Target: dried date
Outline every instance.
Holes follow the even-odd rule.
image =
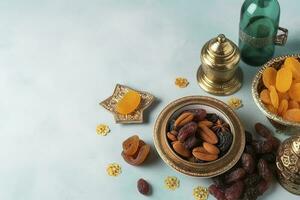
[[[268,141],[253,141],[252,144],[252,146],[254,150],[257,154],[261,154],[270,153],[273,151],[273,145]]]
[[[245,131],[246,140],[246,144],[249,144],[247,145],[251,144],[253,139],[252,135],[249,131]]]
[[[245,179],[246,173],[245,169],[241,168],[238,168],[228,174],[226,175],[225,179],[227,184],[229,184],[243,179],[244,177]]]
[[[194,118],[193,120],[197,122],[204,120],[207,114],[206,110],[202,109],[194,109],[189,111],[192,112],[194,114]]]
[[[244,152],[241,158],[242,166],[245,171],[249,174],[252,174],[254,172],[255,168],[255,162],[251,154],[245,153]]]
[[[270,183],[272,180],[272,172],[269,167],[267,161],[266,161],[263,159],[259,159],[257,166],[259,174],[266,182]]]
[[[217,200],[226,200],[225,194],[224,192],[218,185],[214,184],[210,186],[209,186],[208,190],[210,194],[214,196]]]
[[[197,130],[198,126],[197,123],[193,122],[189,122],[189,123],[185,125],[180,129],[177,137],[180,142],[184,142],[187,138],[195,134]]]
[[[150,186],[148,182],[147,181],[143,179],[139,179],[137,183],[137,187],[139,192],[144,195],[147,195],[148,194],[150,190]]]
[[[230,186],[231,187],[225,189],[225,196],[227,200],[238,200],[241,196],[243,193],[244,189],[244,185],[243,181],[239,181],[237,182],[236,182]]]
[[[190,150],[197,146],[199,146],[201,144],[201,140],[200,140],[193,135],[193,136],[188,137],[183,144],[186,149]]]

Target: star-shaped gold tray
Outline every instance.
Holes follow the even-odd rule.
[[[119,84],[117,84],[114,90],[113,95],[108,98],[99,104],[112,113],[117,124],[118,123],[128,123],[126,124],[133,123],[143,123],[143,113],[146,108],[147,108],[154,102],[155,98],[154,96],[146,92],[135,90],[129,87]],[[118,101],[123,98],[123,96],[129,91],[127,90],[132,90],[138,92],[141,96],[141,102],[138,108],[133,112],[129,114],[125,115],[120,114],[115,111],[115,108]]]

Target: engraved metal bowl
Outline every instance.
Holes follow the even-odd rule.
[[[252,83],[252,95],[254,100],[256,104],[262,112],[270,121],[274,127],[280,131],[285,133],[288,134],[299,134],[300,132],[300,123],[288,121],[277,115],[269,111],[267,108],[260,99],[259,96],[260,93],[265,87],[262,80],[262,74],[265,69],[269,67],[272,67],[278,70],[284,62],[287,57],[294,57],[298,59],[300,62],[300,54],[297,54],[293,55],[288,55],[276,57],[272,59],[261,67],[257,74],[255,76]]]
[[[243,126],[234,111],[226,104],[221,101],[214,98],[203,96],[187,96],[174,101],[167,105],[159,115],[156,121],[154,129],[154,143],[157,151],[165,163],[177,171],[190,176],[201,177],[213,177],[222,174],[232,168],[239,160],[243,152],[245,145],[245,135]],[[208,110],[206,112],[215,113],[225,120],[230,126],[233,137],[232,145],[226,154],[217,160],[205,163],[195,163],[186,160],[177,155],[171,147],[167,139],[166,135],[170,121],[175,118],[181,113],[187,109],[202,108]]]

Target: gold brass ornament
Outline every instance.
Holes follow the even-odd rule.
[[[278,177],[280,183],[284,188],[290,192],[295,194],[300,195],[300,136],[292,136],[283,142],[280,147],[277,154],[276,161],[276,162]]]
[[[155,97],[149,93],[141,91],[138,91],[126,86],[119,84],[117,84],[114,90],[113,95],[108,98],[100,103],[100,105],[104,107],[106,109],[113,114],[116,123],[143,123],[143,114],[144,110],[148,108],[154,101]],[[118,101],[123,98],[123,96],[130,90],[132,90],[138,92],[141,96],[141,100],[140,104],[137,109],[133,112],[126,115],[121,114],[117,112],[116,112],[115,108]]]
[[[199,68],[197,74],[197,78],[198,82],[202,89],[209,93],[216,95],[230,95],[239,90],[242,85],[242,71],[238,66],[240,59],[240,53],[238,47],[232,41],[227,38],[222,33],[220,35],[212,39],[205,44],[202,48],[200,58],[202,63]]]

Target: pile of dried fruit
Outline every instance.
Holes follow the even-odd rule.
[[[191,110],[187,110],[180,114],[175,120],[171,120],[170,125],[169,132],[167,132],[167,137],[173,148],[176,153],[182,157],[192,162],[198,162],[213,161],[226,154],[232,143],[233,137],[232,133],[231,133],[229,124],[227,123],[217,115],[213,113],[207,114],[206,110],[202,109],[193,109]]]
[[[252,140],[252,134],[246,131],[246,146],[243,154],[238,163],[229,171],[224,174],[214,178],[214,184],[209,187],[209,192],[219,200],[236,200],[240,199],[245,200],[254,200],[265,192],[271,184],[274,171],[273,171],[275,164],[275,154],[281,142],[275,137],[270,132],[264,125],[257,123],[255,127],[256,132],[265,139],[261,140]]]
[[[284,63],[278,71],[274,67],[269,67],[264,70],[262,77],[265,88],[260,93],[260,98],[261,100],[271,112],[277,114],[287,120],[296,122],[300,122],[300,105],[299,107],[300,99],[300,62],[296,58],[292,57],[287,57]]]
[[[122,154],[121,154],[124,160],[128,163],[132,165],[139,165],[143,163],[146,159],[150,151],[150,145],[146,144],[142,139],[141,141],[137,135],[134,135],[125,140],[122,145],[123,149]]]

